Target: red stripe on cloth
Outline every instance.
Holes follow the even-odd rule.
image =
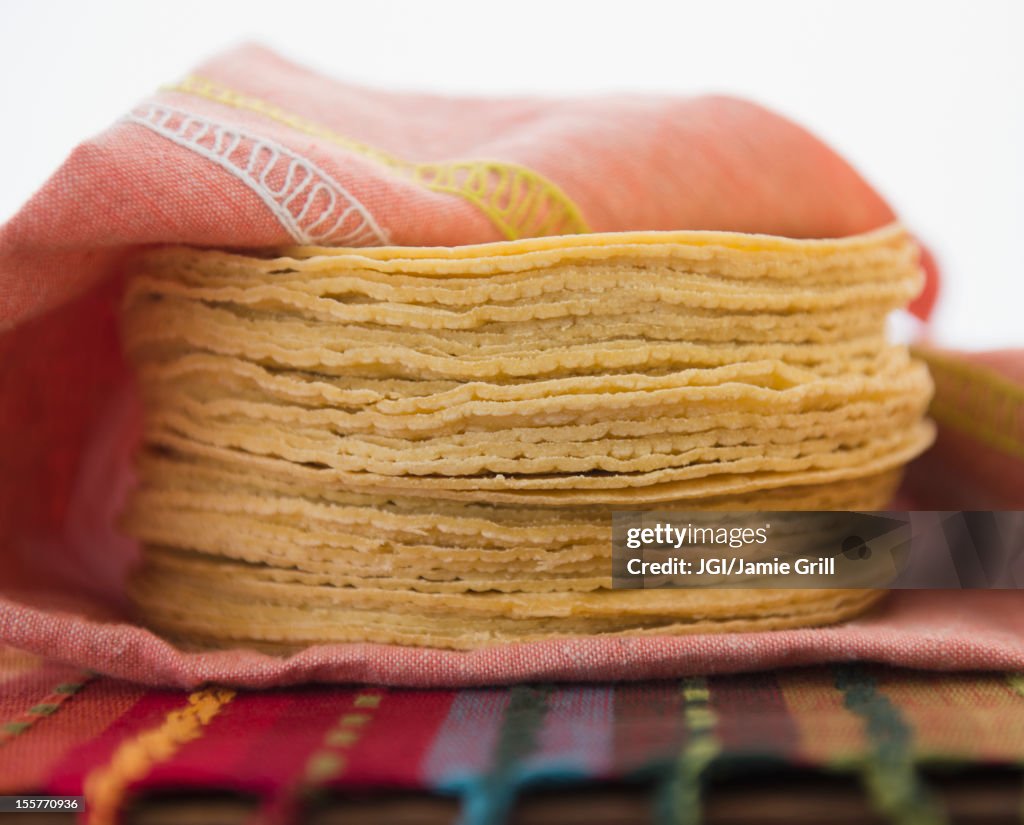
[[[712,678],[709,682],[711,706],[718,720],[716,733],[724,751],[732,755],[764,755],[788,758],[796,753],[799,742],[799,732],[776,676],[771,672]]]
[[[44,719],[0,749],[0,794],[39,793],[49,786],[57,768],[69,753],[94,739],[139,701],[148,689],[117,680],[102,680],[86,684],[74,698],[51,717]]]
[[[421,788],[425,781],[423,762],[449,712],[457,692],[432,690],[424,691],[406,691],[384,692],[379,703],[372,713],[366,727],[349,751],[345,770],[329,783],[333,786],[368,786],[410,788]]]
[[[624,776],[674,760],[686,738],[686,728],[683,716],[683,696],[678,682],[659,681],[647,683],[616,685],[614,699],[613,758],[613,771],[616,776]]]
[[[238,694],[209,725],[202,738],[185,744],[169,759],[155,766],[145,778],[133,786],[135,793],[179,788],[229,790],[268,798],[291,784],[308,756],[319,744],[326,730],[344,708],[350,707],[355,691],[348,689],[296,689],[289,691]]]
[[[85,778],[96,768],[107,763],[122,743],[148,729],[160,724],[171,711],[187,705],[187,693],[175,691],[156,690],[146,692],[97,736],[85,742],[68,753],[55,768],[46,784],[45,792],[56,795],[81,795]]]

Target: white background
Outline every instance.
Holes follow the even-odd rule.
[[[833,2],[556,2],[320,2],[129,2],[0,0],[0,104],[4,166],[0,197],[0,222],[10,216],[84,136],[97,132],[161,84],[180,77],[204,57],[237,42],[256,39],[298,61],[345,80],[388,87],[451,93],[591,93],[612,90],[658,91],[683,94],[713,91],[747,95],[805,124],[844,154],[889,198],[907,223],[936,250],[946,282],[933,333],[940,342],[970,348],[1024,345],[1022,243],[1024,223],[1024,0]]]

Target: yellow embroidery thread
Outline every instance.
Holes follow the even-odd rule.
[[[340,134],[320,124],[285,110],[267,101],[237,91],[205,78],[190,75],[177,84],[166,86],[163,90],[194,95],[225,105],[257,113],[309,135],[324,139],[378,163],[407,179],[432,191],[458,196],[470,202],[483,212],[507,240],[548,235],[585,233],[590,231],[579,208],[558,185],[531,169],[514,163],[490,160],[473,160],[417,163],[405,160]]]
[[[359,740],[366,725],[371,721],[373,714],[383,698],[383,694],[363,692],[355,697],[353,707],[358,710],[345,712],[333,727],[326,733],[321,748],[313,754],[307,763],[304,776],[305,790],[310,791],[330,780],[338,778],[345,770],[347,763],[347,751]]]
[[[1017,458],[1024,458],[1024,388],[999,374],[995,370],[924,349],[915,349],[915,355],[926,361],[936,384],[936,395],[929,412],[939,422],[964,432],[982,442]]]
[[[170,712],[159,726],[146,730],[119,746],[108,763],[91,772],[84,783],[84,794],[91,821],[95,825],[107,825],[115,822],[126,790],[131,783],[145,777],[154,766],[172,757],[182,745],[201,736],[204,728],[235,696],[235,691],[222,688],[209,688],[191,693],[185,707]]]

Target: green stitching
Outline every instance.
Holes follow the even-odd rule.
[[[660,788],[658,806],[661,821],[687,825],[697,825],[702,819],[703,785],[709,767],[720,754],[722,749],[716,733],[718,718],[710,704],[710,690],[707,680],[702,677],[691,677],[683,680],[681,687],[684,703],[683,711],[687,732],[686,742],[676,762],[675,772]]]
[[[877,681],[861,667],[854,665],[836,667],[835,685],[844,695],[845,707],[863,720],[868,738],[869,751],[861,766],[862,779],[873,802],[881,812],[900,825],[936,825],[947,822],[945,814],[919,777],[912,753],[912,731],[903,718],[899,708],[877,690]]]
[[[88,682],[96,676],[91,672],[83,672],[82,679],[78,682],[63,682],[56,685],[44,699],[26,710],[17,719],[6,722],[0,725],[0,747],[31,728],[38,721],[53,715],[62,705],[74,695]]]

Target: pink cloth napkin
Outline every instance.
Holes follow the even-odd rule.
[[[0,641],[101,671],[157,684],[191,685],[210,680],[255,687],[317,679],[453,686],[535,679],[617,679],[728,671],[853,658],[933,668],[1024,667],[1024,614],[1018,593],[898,593],[862,620],[830,629],[683,638],[593,639],[506,646],[469,654],[374,645],[317,646],[287,660],[244,651],[186,654],[126,620],[122,583],[137,551],[112,525],[132,480],[130,460],[138,422],[137,398],[119,349],[116,320],[122,257],[139,246],[167,242],[244,248],[301,243],[348,245],[455,245],[542,234],[641,229],[719,229],[814,237],[843,236],[893,221],[893,211],[845,161],[801,128],[754,104],[725,97],[676,98],[631,96],[579,99],[454,99],[370,90],[338,84],[251,45],[219,56],[136,106],[104,133],[83,143],[0,233],[0,580]],[[1023,367],[1018,352],[966,357],[939,352],[942,433],[937,447],[911,473],[904,501],[953,507],[1020,507],[1024,492]],[[935,270],[928,258],[929,286],[914,308],[925,316],[936,294]]]

